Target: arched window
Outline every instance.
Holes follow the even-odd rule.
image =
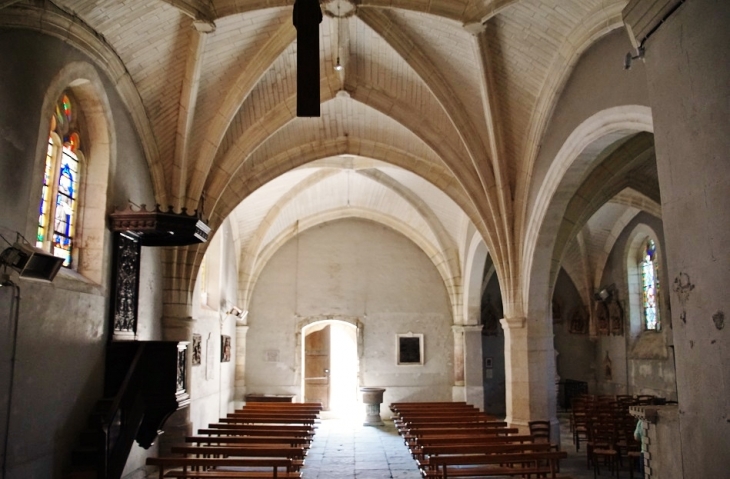
[[[51,125],[46,156],[39,212],[36,245],[51,252],[55,256],[63,258],[65,267],[71,267],[73,260],[74,234],[77,226],[78,192],[80,181],[82,154],[80,148],[81,144],[79,132],[79,114],[70,93],[66,91],[57,103],[51,119]]]
[[[660,313],[658,303],[659,285],[658,262],[656,252],[656,244],[651,238],[647,238],[644,243],[642,249],[642,256],[639,261],[639,267],[641,275],[642,299],[642,309],[645,330],[660,330]]]

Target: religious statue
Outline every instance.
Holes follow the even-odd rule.
[[[586,313],[580,308],[576,308],[572,316],[570,323],[569,332],[573,334],[586,334]]]
[[[608,309],[606,303],[603,301],[597,301],[595,304],[595,314],[597,334],[600,335],[608,335],[610,326],[609,323],[610,321]]]
[[[616,294],[613,294],[607,305],[609,318],[610,318],[610,331],[612,335],[622,336],[624,331],[624,320],[622,308]]]

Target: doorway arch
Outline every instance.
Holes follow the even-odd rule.
[[[297,371],[300,382],[302,402],[321,401],[325,410],[350,415],[356,410],[358,403],[358,389],[360,385],[360,364],[362,357],[362,323],[358,317],[326,316],[302,318],[297,325]]]

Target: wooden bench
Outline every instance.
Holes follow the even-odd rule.
[[[292,436],[265,436],[189,436],[185,438],[185,442],[200,445],[220,445],[229,444],[233,445],[237,444],[248,445],[267,444],[265,445],[283,444],[300,447],[308,450],[310,441],[308,438]]]
[[[236,416],[218,419],[222,422],[249,424],[288,424],[293,425],[300,424],[313,426],[315,423],[315,417],[302,417],[300,416],[296,417],[274,416],[268,415],[264,416],[254,415],[234,415]]]
[[[419,457],[415,459],[420,469],[424,470],[429,466],[431,458],[439,456],[448,455],[481,454],[499,454],[516,453],[541,452],[549,452],[551,449],[549,444],[520,443],[484,444],[452,444],[440,444],[422,445]]]
[[[254,446],[174,446],[170,449],[172,454],[196,455],[194,457],[236,457],[259,458],[286,458],[293,459],[289,470],[298,471],[304,464],[305,451],[301,447],[264,445]]]
[[[268,428],[275,430],[285,431],[310,432],[314,434],[315,429],[313,424],[283,424],[275,422],[260,424],[255,424],[231,422],[221,422],[223,423],[208,424],[208,429],[248,429],[253,430],[258,427],[261,430]]]
[[[248,402],[243,406],[246,408],[270,408],[274,409],[303,408],[309,408],[313,409],[322,410],[322,404],[313,402],[303,403],[287,403],[265,402]]]
[[[428,467],[422,471],[423,478],[430,479],[464,478],[510,476],[522,476],[528,478],[541,476],[553,479],[558,479],[559,460],[567,457],[567,453],[563,451],[557,452],[536,452],[493,454],[467,454],[439,455],[430,457]],[[567,479],[563,475],[562,479]]]
[[[462,436],[466,435],[479,436],[506,436],[518,434],[519,432],[518,428],[496,427],[497,428],[487,427],[479,427],[479,424],[472,427],[467,426],[463,427],[444,427],[438,428],[424,427],[412,428],[402,433],[404,440],[407,445],[412,443],[416,438],[427,436]]]
[[[529,444],[533,443],[533,437],[529,435],[497,436],[452,435],[440,435],[430,436],[426,435],[414,439],[409,445],[409,449],[413,457],[417,460],[422,454],[422,448],[426,446],[453,445],[487,445],[510,444]]]
[[[264,427],[253,425],[244,425],[226,424],[224,425],[212,425],[217,427],[213,427],[205,429],[200,429],[198,432],[199,435],[219,436],[258,436],[263,435],[270,436],[285,437],[289,436],[309,438],[311,440],[315,432],[313,429],[307,427],[293,428],[277,426],[270,426]]]
[[[237,478],[254,479],[301,479],[301,473],[292,470],[292,460],[287,458],[267,458],[263,459],[243,458],[192,458],[179,456],[181,457],[173,457],[147,458],[146,465],[159,467],[159,479],[164,479],[165,477],[188,478],[233,479]]]

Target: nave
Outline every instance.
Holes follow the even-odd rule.
[[[392,421],[385,421],[385,425],[378,427],[364,427],[358,418],[324,418],[320,424],[302,471],[302,479],[420,479],[421,475],[403,440],[399,435]],[[560,462],[562,474],[575,479],[593,479],[593,470],[586,468],[584,452],[576,452],[571,439],[567,416],[561,418],[561,449],[568,452],[568,458]],[[628,472],[622,471],[619,477],[628,477]],[[602,477],[610,477],[609,471],[604,471]]]

